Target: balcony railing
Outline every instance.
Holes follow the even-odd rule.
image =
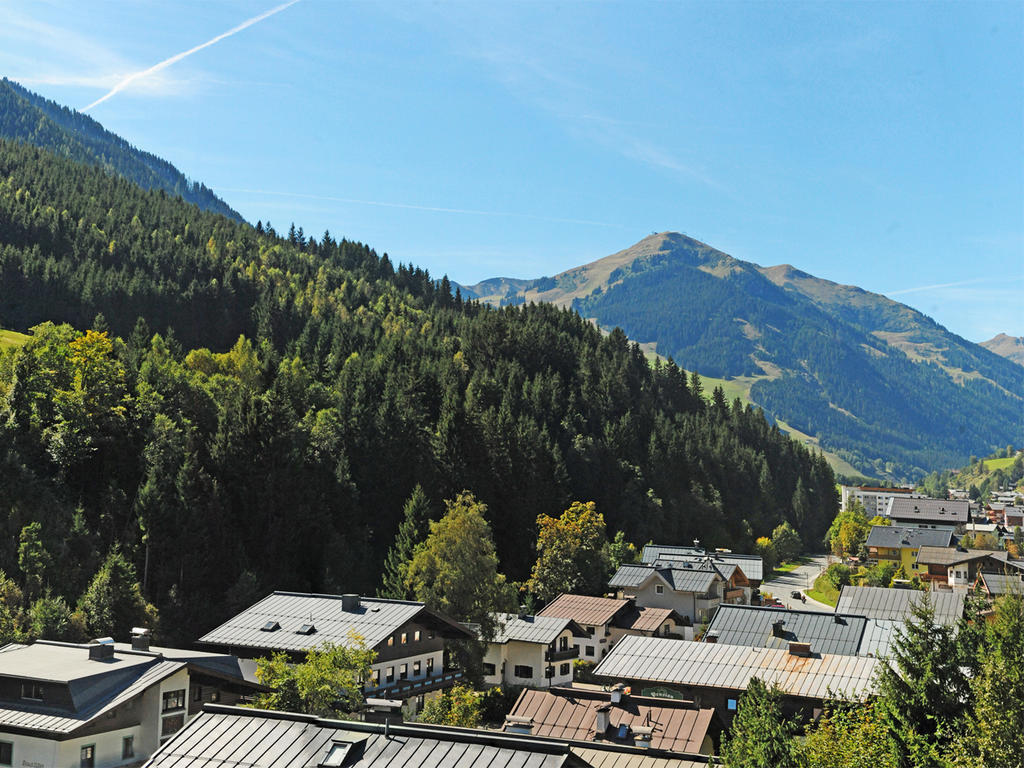
[[[578,646],[574,646],[567,649],[558,651],[547,650],[545,654],[545,661],[550,662],[556,662],[578,658],[580,653]]]
[[[406,680],[388,684],[364,691],[365,697],[400,699],[406,698],[452,686],[463,677],[463,671],[453,671],[417,680]]]

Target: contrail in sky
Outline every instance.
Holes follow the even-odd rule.
[[[888,292],[884,295],[890,296],[939,289],[958,287],[986,282],[991,282],[994,278],[975,278],[967,280],[949,283],[928,285],[909,288]]]
[[[147,69],[130,74],[118,83],[107,93],[81,110],[83,112],[87,111],[111,98],[133,82],[147,77],[164,69],[199,51],[215,44],[271,16],[276,14],[297,3],[300,0],[290,0],[265,12],[247,20],[225,32],[197,46],[166,59]]]
[[[392,202],[377,201],[302,193],[280,192],[239,188],[217,188],[222,192],[228,192],[308,199],[315,200],[421,211],[486,216],[521,218],[558,223],[578,224],[592,226],[615,227],[620,226],[612,223],[578,219],[553,217],[536,214],[429,206]]]

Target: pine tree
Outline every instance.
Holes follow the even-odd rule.
[[[417,484],[404,506],[403,517],[394,541],[386,556],[381,586],[378,590],[378,597],[394,599],[412,599],[412,594],[406,584],[406,571],[416,546],[425,539],[429,531],[429,523],[432,517],[431,505],[421,486]]]
[[[779,768],[796,765],[796,754],[792,737],[795,729],[794,724],[784,718],[781,707],[782,691],[776,686],[768,687],[758,677],[750,678],[746,691],[740,698],[737,713],[723,742],[721,756],[727,768]]]
[[[935,621],[934,609],[929,592],[924,592],[912,608],[912,617],[908,618],[893,644],[889,664],[880,665],[878,680],[879,704],[894,739],[902,767],[938,764],[946,746],[961,726],[970,691],[963,655],[954,628]]]

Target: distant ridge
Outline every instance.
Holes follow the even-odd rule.
[[[90,117],[60,105],[28,90],[4,77],[0,82],[0,137],[30,143],[78,162],[100,166],[132,181],[147,189],[162,189],[208,211],[221,214],[242,222],[243,217],[202,183],[191,181],[172,164],[150,153],[137,149]]]
[[[1024,366],[1024,337],[1012,337],[1001,332],[991,339],[980,343],[982,346],[997,354],[1021,365]]]
[[[733,379],[746,396],[785,426],[869,476],[898,480],[918,479],[929,470],[962,464],[970,454],[983,455],[1002,445],[1024,443],[1024,367],[956,335],[917,310],[881,295],[818,278],[787,264],[765,267],[738,259],[681,233],[666,232],[651,235],[619,252],[549,277],[530,280],[498,278],[460,287],[465,296],[500,306],[535,301],[571,307],[606,328],[620,326],[630,338],[706,376]],[[1013,341],[1004,336],[999,349],[1009,348]]]

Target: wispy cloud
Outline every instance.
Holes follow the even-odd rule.
[[[995,282],[1004,283],[1008,281],[1016,281],[1024,279],[1024,275],[1015,277],[1003,278],[991,278],[985,277],[947,283],[933,284],[902,289],[884,292],[885,295],[890,297],[900,295],[944,289],[956,288],[984,283],[993,283]]]
[[[299,2],[299,0],[290,0],[247,20],[223,33],[203,43],[168,58],[146,69],[132,73],[121,80],[108,92],[81,110],[85,112],[106,101],[135,82],[152,76],[195,53],[213,45],[246,29],[274,15]]]
[[[379,201],[304,193],[284,192],[243,188],[217,188],[221,192],[243,194],[250,194],[351,204],[441,213],[529,219],[548,222],[607,227],[618,227],[621,225],[591,220],[556,217],[518,212],[483,210],[421,205],[404,203]]]

